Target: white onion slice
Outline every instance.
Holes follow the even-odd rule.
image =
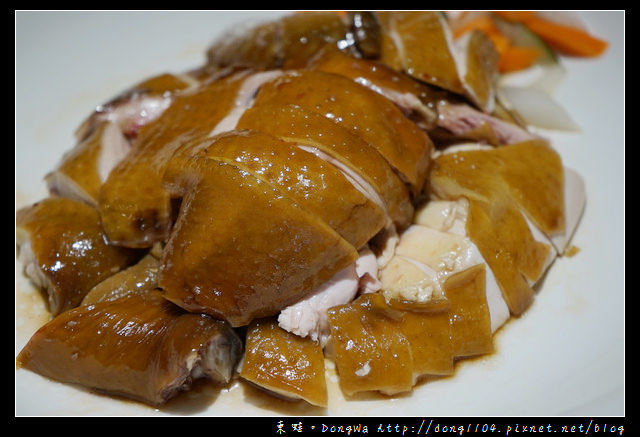
[[[553,95],[563,81],[566,75],[566,69],[561,63],[554,63],[550,64],[535,64],[529,68],[501,75],[499,79],[499,87],[523,87],[540,89],[552,95]]]
[[[538,88],[532,87],[501,87],[499,91],[500,98],[506,107],[514,111],[529,125],[544,129],[577,132],[581,132],[580,128],[571,117],[566,110],[553,99],[550,94]]]

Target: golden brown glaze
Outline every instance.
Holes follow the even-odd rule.
[[[286,306],[300,299],[357,258],[357,250],[323,222],[293,204],[277,189],[238,167],[204,157],[193,157],[189,168],[180,159],[178,163],[184,171],[167,172],[174,178],[168,184],[182,188],[183,198],[179,215],[164,252],[159,284],[166,292],[168,298],[190,311],[201,311],[227,320],[234,326],[245,325],[255,318],[273,315]]]
[[[107,237],[111,243],[133,247],[149,247],[158,241],[164,241],[168,236],[172,221],[172,214],[169,195],[162,187],[162,176],[168,160],[183,142],[196,136],[208,133],[227,115],[234,105],[237,91],[242,82],[242,77],[232,76],[199,86],[196,91],[178,95],[168,109],[155,121],[143,126],[131,152],[120,164],[113,169],[101,189],[99,199],[99,210]]]
[[[325,373],[324,356],[322,347],[317,341],[295,335],[280,328],[275,320],[270,318],[253,321],[247,329],[245,345],[245,353],[240,376],[253,384],[266,390],[288,398],[303,399],[310,404],[326,408],[328,401]]]
[[[337,167],[315,155],[298,147],[295,143],[288,142],[262,132],[245,130],[235,130],[212,137],[205,138],[185,144],[180,151],[184,152],[190,148],[198,151],[195,155],[230,163],[248,171],[258,178],[274,186],[295,204],[323,221],[357,249],[365,245],[385,224],[386,217],[382,208],[370,200],[350,182]]]
[[[177,75],[169,73],[162,73],[145,79],[129,88],[105,103],[98,106],[76,130],[76,138],[82,142],[102,121],[110,121],[118,124],[126,138],[134,138],[138,133],[141,126],[152,120],[153,116],[145,111],[141,113],[140,109],[144,108],[144,101],[155,100],[170,100],[177,94],[193,85],[195,78],[188,75]]]
[[[207,66],[209,70],[215,71],[232,66],[245,66],[256,69],[265,69],[282,68],[286,63],[290,68],[304,62],[326,44],[334,44],[345,37],[347,25],[338,15],[332,12],[305,12],[285,16],[280,19],[259,24],[248,29],[242,29],[241,33],[235,32],[225,35],[210,47],[207,53]]]
[[[311,70],[301,70],[284,75],[263,86],[256,97],[256,106],[265,101],[281,104],[295,104],[307,110],[317,112],[348,128],[377,149],[396,171],[406,180],[414,194],[420,193],[427,178],[431,151],[433,146],[428,136],[406,117],[396,106],[383,96],[341,75]]]
[[[413,376],[415,382],[424,376],[440,376],[449,375],[454,372],[454,344],[452,340],[451,309],[451,303],[444,299],[436,299],[423,303],[392,300],[388,302],[389,307],[401,312],[402,317],[398,322],[401,331],[410,344],[412,360]]]
[[[351,303],[332,308],[328,311],[336,365],[341,390],[348,395],[366,391],[381,391],[392,394],[410,390],[413,385],[413,370],[411,344],[400,328],[399,323],[402,318],[402,311],[388,308],[381,294],[364,294]]]
[[[521,314],[532,302],[534,292],[528,282],[538,280],[543,270],[551,249],[548,245],[536,241],[523,213],[527,214],[536,225],[540,224],[548,232],[552,233],[564,227],[563,170],[557,154],[544,142],[530,141],[488,150],[463,151],[442,155],[435,160],[430,180],[432,190],[437,197],[453,199],[463,196],[469,198],[469,217],[467,223],[467,230],[471,239],[477,246],[496,276],[512,313]]]
[[[97,122],[97,126],[89,134],[64,156],[57,169],[46,176],[46,181],[50,190],[54,192],[59,190],[58,186],[61,184],[73,184],[74,197],[93,205],[97,203],[98,194],[103,181],[99,173],[99,164],[100,156],[103,151],[103,135],[110,125],[108,121]],[[66,181],[59,181],[63,177]]]
[[[413,207],[408,189],[377,149],[347,128],[336,123],[319,113],[304,109],[295,104],[280,104],[268,102],[258,102],[246,111],[238,122],[238,129],[253,129],[274,135],[288,141],[316,148],[320,151],[355,173],[374,189],[391,220],[399,229],[409,225],[413,216]]]
[[[147,294],[133,294],[113,301],[81,306],[63,313],[38,330],[16,358],[18,366],[60,382],[79,384],[110,394],[131,398],[154,405],[160,405],[191,385],[192,379],[206,377],[218,382],[228,382],[233,368],[241,353],[240,339],[227,325],[205,316],[186,313],[162,297],[156,290]]]
[[[400,71],[404,71],[411,76],[417,79],[459,94],[463,94],[464,90],[461,82],[451,46],[451,38],[444,23],[444,19],[438,11],[392,11],[388,12],[379,12],[378,16],[383,30],[381,61]]]
[[[154,255],[147,254],[137,263],[109,277],[92,288],[85,296],[82,301],[83,305],[118,299],[131,293],[146,293],[158,287],[159,261]]]
[[[44,283],[40,284],[48,295],[49,310],[54,315],[78,305],[91,288],[114,273],[136,262],[142,255],[141,251],[107,245],[98,214],[94,208],[82,202],[55,196],[42,200],[19,210],[16,215],[17,237],[19,255],[29,257],[29,250],[33,258],[25,266],[27,273],[41,277]]]
[[[491,330],[491,324],[486,295],[486,274],[484,265],[480,264],[454,274],[448,277],[444,284],[444,293],[451,306],[449,312],[451,328],[451,337],[453,356],[459,358],[486,354],[493,352],[493,334]]]
[[[466,68],[461,77],[465,90],[464,94],[476,105],[481,109],[488,112],[492,112],[495,106],[496,79],[497,79],[499,56],[492,42],[483,32],[477,31],[470,33],[465,47],[461,50],[461,54],[465,59],[464,64]]]
[[[452,95],[439,88],[415,80],[401,71],[396,70],[378,60],[357,58],[335,48],[327,47],[311,59],[306,68],[337,74],[347,77],[372,89],[391,99],[397,105],[424,130],[430,131],[437,124],[437,104],[439,100],[452,97]],[[421,105],[420,109],[405,102],[408,96],[413,96]]]

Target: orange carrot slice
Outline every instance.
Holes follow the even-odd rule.
[[[540,55],[540,50],[534,47],[527,47],[509,46],[501,55],[499,65],[500,72],[504,73],[516,71],[525,69],[531,66],[536,62]]]
[[[454,27],[452,30],[454,38],[456,38],[464,34],[473,30],[479,30],[488,33],[497,31],[494,23],[490,16],[486,15],[480,15],[462,23],[458,26]]]
[[[530,30],[538,35],[548,44],[556,50],[564,54],[576,56],[593,57],[601,55],[608,47],[607,42],[594,36],[583,30],[577,28],[548,21],[535,17],[526,21],[526,25]]]

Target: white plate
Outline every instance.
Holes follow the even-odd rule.
[[[421,385],[412,394],[392,399],[369,397],[346,401],[331,383],[331,403],[327,410],[308,408],[303,404],[278,401],[237,384],[219,393],[205,386],[160,410],[96,395],[82,389],[52,382],[22,369],[15,372],[15,415],[216,415],[221,416],[292,415],[507,416],[624,415],[624,285],[624,12],[600,12],[583,14],[589,29],[612,44],[604,56],[597,59],[563,59],[569,73],[557,92],[559,100],[583,129],[581,134],[554,134],[552,138],[566,165],[578,171],[587,182],[587,209],[573,241],[581,250],[575,257],[557,260],[531,308],[521,319],[510,321],[495,337],[497,352],[486,358],[462,362],[454,377]],[[276,16],[282,12],[25,12],[16,12],[16,209],[45,196],[43,177],[73,144],[73,131],[93,108],[138,81],[163,71],[180,72],[202,64],[206,48],[219,33],[247,21]],[[39,295],[29,286],[16,261],[16,354],[46,317]]]

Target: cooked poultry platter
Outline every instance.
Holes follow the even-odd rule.
[[[17,355],[18,370],[159,407],[203,379],[221,387],[236,379],[278,396],[325,408],[330,402],[325,375],[326,360],[334,362],[340,388],[346,396],[370,391],[392,395],[408,392],[425,378],[453,375],[457,361],[494,352],[493,335],[512,317],[519,317],[532,305],[541,279],[554,260],[566,253],[586,201],[582,177],[564,165],[553,145],[510,111],[496,95],[500,57],[493,41],[477,30],[455,39],[446,14],[437,11],[375,12],[300,12],[222,37],[208,48],[205,63],[195,70],[149,77],[97,107],[76,129],[76,143],[45,178],[49,196],[16,211],[17,255],[26,276],[43,292],[51,317]]]

